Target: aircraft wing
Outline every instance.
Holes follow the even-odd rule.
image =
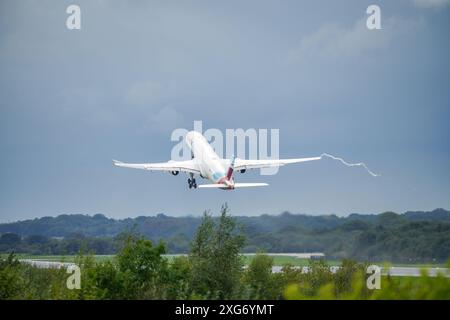
[[[197,164],[194,160],[178,161],[170,161],[162,163],[139,163],[141,164],[133,163],[125,163],[117,160],[113,160],[113,163],[115,166],[122,167],[155,171],[165,171],[169,172],[176,171],[192,173],[199,174],[200,172]]]
[[[236,170],[259,169],[263,168],[278,167],[283,166],[287,164],[297,163],[310,161],[319,160],[322,158],[320,157],[311,157],[309,158],[283,159],[276,159],[250,160],[241,159],[237,158],[235,159],[234,168]]]

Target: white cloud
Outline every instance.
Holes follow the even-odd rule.
[[[143,130],[149,130],[155,132],[164,132],[171,131],[183,124],[184,116],[169,104],[172,96],[168,86],[156,81],[146,81],[132,84],[126,93],[125,98],[130,107],[138,107],[131,110],[133,113],[143,120]]]
[[[428,8],[440,8],[445,7],[445,6],[450,4],[450,0],[413,0],[414,4],[419,7]]]
[[[161,97],[162,93],[162,85],[158,82],[150,81],[146,81],[148,82],[135,83],[131,85],[126,95],[127,100],[132,103],[139,104],[144,104],[155,103],[159,101]]]
[[[299,46],[289,52],[289,61],[294,62],[305,62],[312,59],[321,58],[331,59],[334,58],[358,56],[361,54],[385,47],[388,43],[389,34],[382,30],[377,30],[373,31],[366,29],[365,20],[360,20],[351,28],[345,28],[339,25],[333,24],[326,24],[322,26],[315,32],[302,38]]]
[[[179,127],[183,124],[184,118],[182,114],[170,106],[166,106],[161,109],[156,113],[150,116],[148,122],[149,128],[153,131],[164,132],[171,131]]]
[[[117,113],[117,110],[108,103],[107,102],[107,96],[105,92],[88,87],[68,87],[56,93],[48,106],[49,110],[45,112],[51,112],[52,115],[60,114],[63,118],[75,121],[80,118],[83,122],[95,125],[112,125],[117,124],[120,118]]]
[[[333,60],[337,59],[354,58],[364,55],[373,53],[375,54],[389,47],[391,43],[398,36],[415,29],[421,22],[399,18],[394,18],[382,19],[382,30],[369,30],[366,26],[366,18],[356,21],[352,27],[348,28],[335,24],[325,24],[313,33],[302,38],[298,47],[291,50],[288,54],[288,62],[307,62],[317,59]]]

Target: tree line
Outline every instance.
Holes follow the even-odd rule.
[[[309,272],[305,272],[290,265],[284,265],[281,273],[272,273],[273,259],[262,253],[256,255],[248,267],[244,268],[241,252],[246,240],[242,227],[229,215],[225,206],[219,217],[213,218],[210,214],[205,213],[191,243],[189,254],[185,256],[180,256],[171,261],[163,256],[167,248],[163,242],[154,243],[135,232],[124,233],[117,237],[118,253],[112,260],[95,262],[91,255],[80,253],[75,261],[81,270],[81,289],[67,289],[66,280],[68,275],[64,269],[40,269],[19,262],[13,253],[0,259],[0,299],[330,299],[450,299],[450,279],[441,275],[432,279],[424,275],[419,278],[397,278],[383,277],[381,290],[369,290],[365,284],[367,278],[366,269],[367,265],[348,260],[343,261],[342,267],[335,273],[331,272],[328,265],[323,261],[311,261]]]
[[[247,240],[241,248],[242,252],[256,252],[260,250],[267,252],[324,252],[329,259],[346,259],[416,263],[421,262],[445,262],[450,254],[450,212],[440,209],[431,212],[409,212],[401,215],[391,212],[387,212],[377,215],[362,215],[354,214],[344,218],[333,216],[315,216],[295,215],[287,213],[277,216],[264,215],[259,217],[236,217],[236,222],[240,224]],[[99,254],[114,254],[118,252],[118,236],[125,230],[138,232],[154,243],[163,240],[169,253],[188,253],[196,231],[202,223],[202,217],[170,217],[162,215],[121,220],[108,219],[102,215],[89,216],[77,215],[72,216],[64,215],[53,218],[44,218],[9,224],[0,225],[0,253],[12,252],[39,255],[72,255],[82,250]],[[210,217],[214,222],[218,217]]]

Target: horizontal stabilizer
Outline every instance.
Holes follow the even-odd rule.
[[[268,186],[268,184],[266,183],[235,183],[234,186],[235,188],[246,187],[255,187],[264,186]]]
[[[257,187],[264,186],[268,186],[268,184],[266,183],[235,183],[234,186],[234,188],[250,187]],[[198,188],[216,188],[229,189],[231,188],[224,184],[205,184],[203,185],[199,185]]]
[[[198,185],[198,188],[227,188],[227,186],[223,184],[201,184],[203,185]]]

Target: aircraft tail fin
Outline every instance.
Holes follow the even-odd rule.
[[[227,180],[231,180],[232,175],[234,170],[235,157],[233,156],[231,159],[229,167],[227,172],[226,177]]]

